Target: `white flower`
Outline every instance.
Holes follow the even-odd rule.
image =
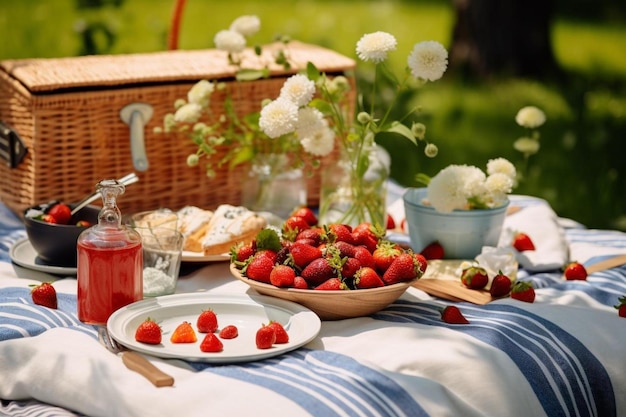
[[[392,35],[385,32],[380,31],[369,34],[366,34],[357,42],[356,51],[359,58],[364,61],[371,61],[377,63],[384,61],[387,57],[387,53],[396,49],[397,43],[396,38]]]
[[[515,166],[511,162],[504,158],[498,158],[489,160],[487,164],[487,174],[492,175],[497,173],[501,173],[508,176],[514,183],[517,175]]]
[[[290,100],[299,107],[304,106],[310,102],[315,92],[315,83],[305,75],[301,74],[297,74],[288,78],[283,85],[280,92],[279,98],[284,98]]]
[[[318,109],[311,107],[305,107],[298,110],[298,119],[296,125],[296,129],[298,133],[301,137],[307,136],[310,132],[314,132],[324,127],[328,127],[328,121],[324,117],[324,116]]]
[[[334,148],[334,139],[335,135],[334,131],[327,126],[323,126],[318,129],[313,131],[309,131],[307,135],[301,138],[301,144],[304,150],[309,153],[316,156],[325,156],[331,153]]]
[[[448,60],[448,52],[439,42],[433,41],[423,41],[415,45],[412,51],[409,55],[407,61],[412,74],[415,78],[424,80],[433,81],[440,79],[447,68]]]
[[[461,165],[449,165],[432,178],[428,186],[428,199],[430,203],[437,211],[444,212],[450,212],[455,209],[466,209],[468,204],[467,199],[472,196],[482,194],[484,189],[485,174],[479,169],[473,166]]]
[[[292,101],[282,98],[278,98],[263,107],[260,113],[259,126],[270,138],[275,138],[294,131],[298,113],[298,108]]]
[[[202,109],[200,105],[196,103],[189,103],[184,105],[177,110],[174,115],[174,119],[176,122],[189,123],[194,123],[200,118]]]
[[[229,30],[237,32],[246,37],[252,36],[257,33],[260,29],[260,19],[255,15],[245,15],[239,17],[233,21]]]
[[[546,120],[545,112],[534,106],[527,106],[520,109],[516,115],[515,119],[518,124],[523,127],[530,128],[536,128],[544,124]]]
[[[526,137],[521,137],[515,141],[513,145],[514,149],[527,155],[532,155],[538,152],[540,148],[540,144],[539,141],[532,138]]]
[[[503,173],[497,172],[499,173],[494,173],[488,176],[485,181],[485,187],[487,194],[497,198],[499,201],[503,198],[506,198],[506,194],[510,193],[514,185],[513,179],[509,176]]]
[[[217,49],[229,52],[230,53],[237,53],[241,52],[245,49],[246,43],[245,37],[240,33],[235,31],[229,30],[221,30],[215,35],[214,40]]]
[[[206,80],[201,80],[194,85],[188,92],[188,99],[189,103],[195,103],[205,107],[209,105],[210,96],[213,92],[215,88],[214,84]]]

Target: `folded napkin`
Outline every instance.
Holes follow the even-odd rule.
[[[549,205],[545,204],[534,204],[523,207],[518,211],[506,217],[498,246],[502,247],[511,246],[515,233],[522,232],[527,234],[533,242],[535,247],[534,251],[516,252],[516,257],[521,267],[529,271],[535,272],[556,270],[562,268],[569,259],[569,252],[563,229],[559,223],[558,217]],[[515,204],[515,199],[511,204]]]

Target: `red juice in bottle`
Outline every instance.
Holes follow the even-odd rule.
[[[98,224],[82,232],[77,241],[77,306],[78,318],[83,322],[96,325],[105,325],[111,314],[118,309],[139,300],[143,299],[143,261],[141,237],[139,233],[121,223],[121,214],[116,204],[116,197],[124,192],[124,185],[115,180],[104,180],[97,184],[103,199],[103,207],[98,216]]]

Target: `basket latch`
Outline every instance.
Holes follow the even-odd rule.
[[[5,160],[6,163],[9,168],[13,168],[17,167],[27,153],[27,149],[18,133],[4,123],[5,122],[0,121],[0,157]]]
[[[124,107],[120,112],[120,117],[125,123],[129,125],[130,131],[130,146],[132,159],[134,168],[138,171],[146,171],[149,166],[145,146],[145,142],[144,127],[153,115],[153,109],[151,105],[144,103],[132,103]]]

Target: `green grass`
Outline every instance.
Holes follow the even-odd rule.
[[[558,62],[568,73],[567,79],[545,84],[522,79],[491,80],[478,84],[464,83],[449,76],[420,90],[413,101],[423,107],[421,117],[427,124],[427,136],[440,147],[440,155],[432,160],[426,159],[418,149],[383,138],[381,143],[393,152],[393,178],[407,185],[414,185],[413,176],[420,171],[432,174],[449,163],[466,163],[483,167],[490,158],[502,155],[521,165],[521,158],[512,148],[513,141],[523,133],[515,123],[514,116],[520,107],[531,104],[541,107],[547,113],[548,121],[542,128],[542,150],[531,159],[527,174],[516,192],[545,197],[560,215],[578,220],[590,227],[626,229],[626,53],[626,26],[557,19],[553,26],[553,43]],[[257,14],[262,20],[262,29],[253,41],[264,43],[282,33],[295,39],[328,47],[353,57],[355,43],[364,33],[381,30],[393,33],[399,41],[398,50],[391,55],[391,64],[400,70],[414,42],[431,39],[449,45],[454,15],[448,2],[327,0],[211,1],[188,0],[180,36],[180,49],[211,48],[213,35],[241,14]],[[103,22],[116,34],[115,43],[109,52],[114,54],[158,51],[165,49],[173,0],[126,0],[122,7],[80,13],[74,9],[74,0],[0,0],[0,26],[3,30],[3,40],[0,44],[0,58],[56,57],[77,55],[82,43],[74,29],[82,22]]]

